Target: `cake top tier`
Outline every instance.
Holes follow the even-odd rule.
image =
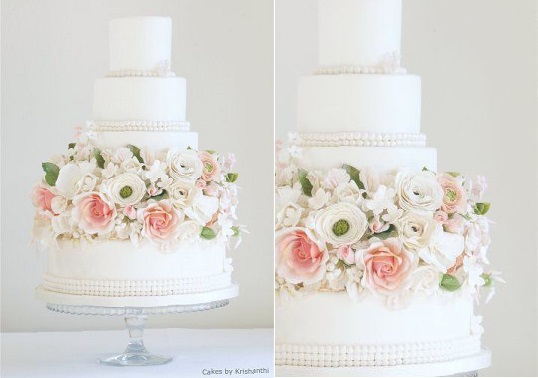
[[[370,66],[374,67],[386,64],[399,57],[401,41],[401,22],[402,0],[319,0],[319,66],[339,66],[343,65]]]
[[[132,70],[137,71],[153,71],[161,69],[170,65],[171,51],[171,40],[172,22],[170,17],[130,17],[128,18],[120,18],[111,20],[109,27],[109,68],[111,72]]]

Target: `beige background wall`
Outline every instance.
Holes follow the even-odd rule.
[[[537,57],[536,2],[523,0],[514,1],[496,0],[404,0],[402,64],[409,72],[422,75],[422,131],[428,135],[428,145],[438,147],[439,170],[457,170],[468,175],[482,174],[488,178],[490,186],[487,195],[493,205],[491,211],[493,243],[490,250],[491,264],[497,269],[503,271],[507,284],[499,287],[497,295],[490,304],[478,306],[477,311],[484,315],[485,334],[483,344],[493,350],[493,366],[480,374],[513,376],[524,375],[538,375],[537,334],[537,210]],[[317,61],[317,2],[310,0],[276,0],[276,134],[285,140],[287,133],[294,129],[297,79],[315,69]]]
[[[273,323],[273,256],[271,236],[273,209],[271,198],[273,194],[273,3],[269,0],[198,0],[194,1],[134,0],[97,1],[77,0],[3,0],[2,5],[2,156],[2,331],[80,330],[114,328],[124,328],[120,318],[63,315],[46,311],[44,303],[34,299],[34,291],[45,268],[45,255],[38,255],[30,244],[30,233],[33,214],[30,198],[31,185],[42,175],[40,164],[51,155],[64,151],[76,124],[91,119],[93,81],[108,71],[108,21],[115,17],[146,15],[165,15],[173,18],[173,46],[172,69],[187,80],[187,118],[195,131],[199,132],[200,147],[235,152],[238,160],[239,184],[242,188],[238,213],[242,223],[247,224],[251,232],[231,255],[235,266],[234,278],[240,285],[241,295],[226,308],[203,313],[149,317],[149,327],[271,327]]]

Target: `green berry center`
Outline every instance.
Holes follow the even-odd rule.
[[[349,231],[350,226],[347,220],[341,219],[334,224],[332,229],[334,234],[337,236],[341,236],[345,234]]]
[[[132,195],[133,191],[131,187],[129,186],[123,186],[125,187],[121,188],[120,193],[119,193],[121,197],[122,198],[124,199],[129,197]]]

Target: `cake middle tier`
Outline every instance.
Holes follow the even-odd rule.
[[[320,132],[326,133],[341,132],[407,133],[420,133],[421,87],[420,77],[415,75],[396,75],[368,74],[366,75],[315,75],[302,78],[299,83],[297,106],[298,131],[307,133]]]
[[[327,169],[339,167],[345,164],[351,165],[360,168],[368,167],[383,172],[399,169],[408,168],[414,170],[420,170],[425,167],[432,171],[437,171],[437,151],[435,148],[415,147],[369,147],[341,146],[339,147],[307,147],[302,149],[301,164],[304,167],[312,170],[319,169]]]
[[[145,147],[155,150],[176,148],[183,149],[191,148],[197,150],[198,148],[198,132],[176,131],[100,131],[95,133],[94,142],[96,146],[103,148],[117,148],[124,147],[129,144],[136,146],[140,148]]]
[[[170,121],[185,121],[186,113],[186,82],[184,78],[178,77],[124,77],[120,78],[104,78],[95,80],[93,100],[93,116],[94,120],[116,121],[129,120]]]

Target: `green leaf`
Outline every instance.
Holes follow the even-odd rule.
[[[238,174],[236,173],[228,173],[226,176],[226,181],[232,183],[236,181],[238,177]]]
[[[390,237],[392,236],[396,236],[396,228],[392,223],[387,230],[380,233],[377,233],[372,236],[374,236],[379,238],[383,240],[385,240]]]
[[[233,236],[236,237],[240,235],[240,231],[238,226],[232,226],[231,228],[234,232]]]
[[[359,189],[364,190],[365,188],[364,184],[363,183],[360,179],[360,171],[356,168],[352,166],[345,164],[341,166],[349,175],[352,181],[354,181],[357,185]]]
[[[46,163],[42,163],[42,167],[46,175],[45,176],[45,181],[51,186],[55,186],[56,182],[57,181],[60,169],[56,164],[48,162],[44,162]]]
[[[165,191],[164,189],[161,193],[161,194],[151,197],[151,199],[158,201],[162,200],[166,195],[166,198],[168,198],[167,193],[166,189]]]
[[[448,291],[452,292],[458,290],[461,286],[461,284],[456,277],[453,276],[448,274],[444,274],[442,278],[440,283],[440,287],[445,290]]]
[[[105,161],[102,155],[101,154],[101,150],[97,148],[95,148],[93,154],[94,152],[94,157],[96,158],[97,164],[99,168],[104,169],[104,165]]]
[[[447,172],[445,173],[455,178],[460,176],[460,173],[456,172]]]
[[[76,144],[77,143],[69,143],[68,145],[68,149],[70,149],[75,148]]]
[[[422,171],[429,171],[429,169],[425,166],[423,166]]]
[[[484,215],[489,211],[490,207],[490,203],[476,203],[474,207],[474,210],[475,214],[480,215]]]
[[[298,170],[299,181],[302,187],[303,193],[308,196],[310,197],[312,196],[312,192],[313,186],[309,179],[307,178],[308,172],[302,169]]]
[[[144,163],[144,161],[141,156],[140,153],[141,149],[133,145],[128,144],[130,145],[126,146],[128,147],[133,154],[133,155],[140,163]]]
[[[491,287],[493,284],[493,280],[491,278],[491,274],[485,273],[484,272],[481,276],[481,278],[483,278],[485,282],[483,286],[486,287]]]
[[[217,152],[214,150],[204,150],[210,154],[214,154]]]
[[[201,232],[200,235],[203,239],[210,240],[214,239],[216,236],[216,234],[214,230],[208,227],[203,227]]]

